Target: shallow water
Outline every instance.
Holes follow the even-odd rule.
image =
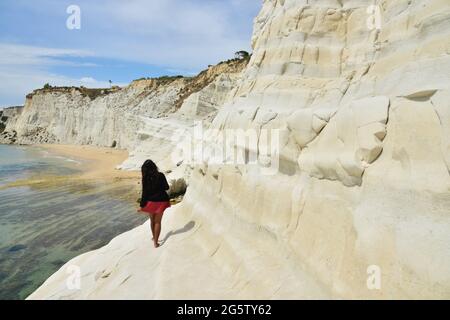
[[[135,212],[135,205],[129,201],[130,188],[122,185],[74,182],[68,178],[67,183],[34,185],[21,187],[0,188],[0,299],[24,299],[37,288],[53,273],[69,260],[80,254],[100,247],[108,243],[114,237],[143,223],[146,219]],[[0,186],[19,180],[33,178],[37,176],[58,176],[76,173],[82,164],[60,157],[55,157],[38,148],[0,145]]]

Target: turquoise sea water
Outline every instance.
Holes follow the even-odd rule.
[[[116,236],[141,224],[145,221],[144,217],[136,214],[135,205],[123,196],[130,193],[129,186],[106,186],[100,182],[96,183],[70,182],[55,185],[16,187],[4,188],[12,182],[42,176],[61,176],[78,172],[84,164],[68,159],[53,156],[38,148],[0,145],[0,299],[24,299],[37,288],[53,273],[69,260],[80,254],[103,246]]]

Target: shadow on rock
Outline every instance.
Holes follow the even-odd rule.
[[[188,232],[194,228],[195,226],[195,222],[193,221],[191,221],[184,226],[184,227],[177,230],[173,230],[167,233],[165,237],[161,242],[161,245],[165,244],[165,242],[171,237],[180,234]]]

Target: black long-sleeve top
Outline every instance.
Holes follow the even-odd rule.
[[[166,191],[170,188],[167,182],[166,178],[164,174],[160,172],[158,172],[155,177],[145,180],[143,177],[142,182],[142,194],[140,203],[140,207],[143,208],[145,207],[148,201],[157,202],[164,202],[170,200],[168,195]]]

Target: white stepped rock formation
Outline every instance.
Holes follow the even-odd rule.
[[[224,105],[229,97],[229,93],[233,90],[237,80],[239,79],[239,74],[235,74],[225,73],[218,76],[215,81],[210,84],[202,90],[189,96],[185,101],[179,111],[180,115],[185,117],[201,119],[208,117],[212,120],[219,110],[219,107]]]
[[[135,81],[128,87],[91,97],[78,88],[54,88],[47,90],[38,90],[28,96],[25,105],[24,111],[15,126],[19,138],[19,142],[24,144],[40,142],[75,144],[88,144],[102,146],[110,146],[114,144],[119,148],[128,149],[134,145],[136,136],[135,131],[141,124],[138,116],[157,117],[166,114],[171,111],[180,91],[186,84],[186,79],[176,79],[167,83],[157,80],[147,80]]]
[[[229,99],[232,91],[240,79],[239,73],[219,73],[215,80],[197,92],[193,93],[184,101],[179,110],[173,113],[168,113],[164,118],[139,117],[140,121],[140,125],[137,131],[137,138],[133,146],[129,149],[130,151],[129,158],[118,168],[126,170],[138,170],[144,161],[149,158],[157,163],[161,171],[166,173],[171,186],[170,194],[182,194],[186,189],[192,168],[190,163],[186,163],[182,156],[183,140],[186,135],[193,135],[196,126],[199,122],[204,126],[209,127],[212,119],[217,112],[219,107]],[[219,68],[219,72],[224,71]]]
[[[160,170],[165,173],[171,186],[170,193],[174,195],[182,193],[186,190],[188,179],[190,175],[190,168],[183,164],[183,161],[177,158],[175,152],[178,141],[176,138],[190,130],[192,126],[193,121],[188,119],[166,118],[162,119],[142,118],[142,125],[137,135],[137,140],[134,148],[132,148],[128,159],[118,167],[124,170],[138,170],[140,166],[144,163],[146,159],[151,159],[157,163]]]
[[[173,157],[174,148],[182,139],[185,134],[192,134],[193,129],[197,123],[201,122],[204,126],[209,126],[213,117],[217,114],[220,106],[230,99],[232,91],[240,79],[239,74],[233,73],[227,73],[223,74],[219,74],[216,79],[201,90],[191,95],[184,101],[179,110],[171,113],[167,113],[165,117],[152,118],[140,116],[140,125],[137,131],[137,141],[131,149],[130,158],[124,163],[120,167],[127,170],[138,169],[145,159],[151,158],[161,164],[161,169],[166,170],[170,170],[175,168],[179,161]],[[152,152],[152,150],[158,150],[158,152]]]
[[[320,179],[338,180],[348,186],[360,185],[362,181],[362,176],[366,167],[377,159],[383,148],[383,141],[386,135],[386,127],[390,102],[388,97],[383,96],[355,100],[348,106],[342,106],[331,120],[328,115],[321,117],[316,114],[312,115],[311,129],[316,135],[320,133],[318,138],[304,145],[305,149],[299,156],[299,166],[313,176]],[[308,126],[303,126],[300,130],[292,129],[296,134],[302,136],[302,129]],[[318,156],[322,152],[327,152],[323,157]],[[308,132],[308,137],[314,135]]]
[[[280,170],[274,174],[264,174],[263,168],[275,162],[264,157],[260,164],[238,165],[216,165],[200,164],[194,167],[186,196],[181,204],[167,212],[163,233],[170,235],[160,250],[152,250],[148,224],[119,237],[103,248],[76,258],[51,277],[29,299],[126,298],[262,298],[266,299],[327,298],[450,298],[450,104],[450,4],[444,0],[405,0],[379,1],[382,24],[379,30],[368,23],[368,8],[374,1],[290,0],[266,0],[256,21],[253,42],[254,54],[231,100],[221,108],[211,127],[223,132],[232,129],[254,129],[258,134],[256,146],[243,147],[264,156],[270,142],[263,135],[264,129],[279,129]],[[81,289],[72,291],[67,287],[68,269],[72,264],[81,267]]]

